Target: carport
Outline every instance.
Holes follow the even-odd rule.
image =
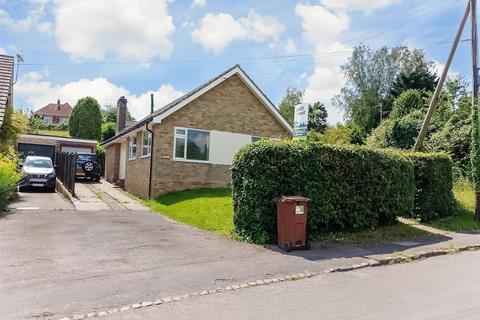
[[[97,141],[93,140],[70,138],[45,135],[28,134],[24,134],[18,136],[17,143],[17,150],[21,158],[23,159],[27,156],[31,155],[42,156],[47,156],[51,158],[54,163],[55,161],[55,152],[95,152]]]

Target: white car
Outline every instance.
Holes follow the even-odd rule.
[[[48,188],[49,191],[54,192],[55,190],[55,182],[56,176],[53,164],[49,157],[33,156],[27,156],[24,162],[22,169],[22,178],[19,184],[20,191],[28,187],[41,187]]]

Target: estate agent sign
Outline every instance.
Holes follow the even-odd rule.
[[[308,104],[303,103],[296,106],[295,105],[294,120],[294,127],[293,129],[294,139],[306,139],[307,134],[308,130],[308,116],[309,108]]]

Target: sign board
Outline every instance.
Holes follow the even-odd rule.
[[[295,105],[294,118],[294,124],[293,129],[294,139],[306,139],[306,138],[308,131],[308,116],[309,108],[308,104],[303,103],[296,106]]]

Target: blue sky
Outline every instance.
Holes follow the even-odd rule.
[[[143,118],[149,111],[149,93],[154,92],[157,108],[186,92],[238,62],[274,103],[278,104],[288,86],[295,86],[305,91],[306,102],[320,100],[328,106],[329,122],[336,123],[342,119],[341,113],[331,105],[330,99],[339,92],[343,82],[340,66],[346,62],[353,47],[361,42],[373,47],[406,45],[424,49],[427,55],[441,66],[445,61],[460,18],[463,13],[467,0],[325,0],[313,1],[273,0],[269,1],[159,0],[86,0],[80,1],[58,0],[0,0],[0,52],[13,55],[21,51],[26,63],[21,66],[14,96],[15,105],[34,110],[58,99],[74,104],[78,98],[89,95],[97,98],[102,105],[115,104],[119,96],[126,95],[129,101],[129,109],[136,118]],[[450,71],[470,76],[470,42],[462,42]],[[468,24],[462,39],[470,38]]]

